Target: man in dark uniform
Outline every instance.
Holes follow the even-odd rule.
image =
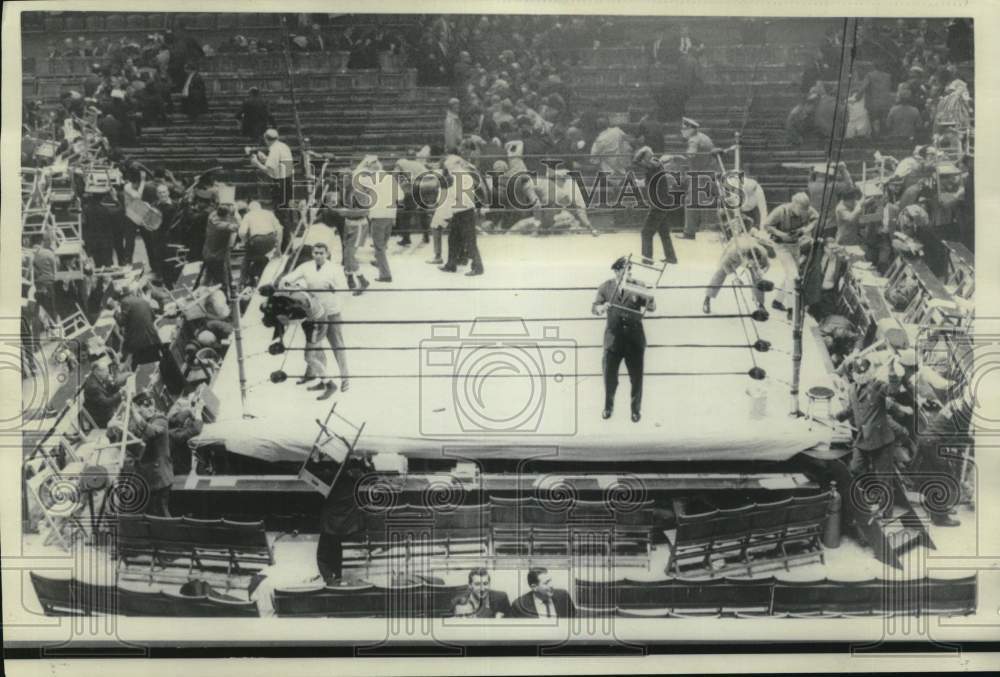
[[[125,468],[133,472],[146,483],[149,494],[144,513],[150,515],[169,517],[169,495],[174,477],[167,420],[163,413],[158,411],[151,395],[142,391],[133,398],[129,423],[130,431],[144,442],[142,449],[129,450]]]
[[[853,383],[848,392],[849,406],[836,414],[835,419],[842,421],[852,419],[857,433],[849,466],[852,475],[857,476],[872,473],[888,478],[894,477],[894,461],[897,446],[895,429],[889,415],[889,396],[899,388],[898,359],[894,354],[888,365],[888,383],[875,378],[873,363],[868,358],[860,357],[850,365]],[[885,512],[891,512],[891,504],[885,507]]]
[[[602,362],[605,388],[605,401],[602,417],[607,420],[612,414],[620,364],[624,358],[631,382],[631,418],[634,423],[640,421],[641,409],[644,353],[646,342],[642,322],[642,308],[655,312],[655,300],[651,297],[640,296],[623,288],[628,270],[626,257],[621,257],[611,266],[616,276],[604,282],[598,289],[592,308],[593,315],[607,314],[607,323],[604,338],[604,349]]]
[[[678,262],[670,234],[671,228],[682,228],[684,224],[684,187],[681,181],[680,166],[675,156],[665,155],[658,158],[653,157],[653,148],[646,146],[638,151],[635,157],[635,163],[646,169],[646,184],[649,196],[649,208],[641,233],[642,257],[652,260],[654,251],[653,242],[653,235],[658,234],[662,243],[665,263],[674,264]]]
[[[335,480],[324,502],[320,517],[320,534],[317,547],[316,558],[318,568],[321,578],[328,583],[341,577],[343,560],[343,541],[360,532],[364,527],[364,514],[356,499],[355,489],[359,480],[374,469],[369,457],[352,454],[347,455],[344,461],[346,465]]]
[[[690,173],[688,178],[689,202],[685,210],[685,227],[682,237],[694,240],[701,225],[714,225],[716,216],[715,207],[717,191],[713,175],[719,169],[714,154],[715,146],[711,139],[701,130],[698,122],[686,117],[682,119],[681,133],[687,144],[686,154]]]

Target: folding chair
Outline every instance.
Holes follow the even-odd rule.
[[[618,284],[609,306],[615,307],[628,312],[646,315],[646,303],[638,310],[622,305],[614,301],[629,295],[644,298],[648,301],[653,299],[653,293],[658,287],[666,268],[666,263],[658,265],[651,262],[647,264],[648,258],[641,261],[633,261],[631,253],[626,263],[625,272]]]
[[[76,515],[83,503],[74,500],[76,489],[70,485],[72,480],[62,480],[60,474],[47,464],[42,464],[41,468],[25,482],[29,495],[40,509],[42,523],[39,530],[47,529],[43,542],[44,547],[57,542],[63,549],[68,551],[76,535],[85,533],[84,529]]]

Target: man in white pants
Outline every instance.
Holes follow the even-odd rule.
[[[810,205],[809,195],[800,192],[793,195],[790,202],[777,206],[768,216],[763,225],[764,230],[769,234],[776,244],[777,257],[781,264],[785,274],[782,286],[772,304],[773,308],[780,311],[791,310],[791,306],[786,306],[787,298],[795,293],[794,287],[798,272],[798,259],[802,247],[812,242],[819,219],[818,213]]]
[[[290,285],[303,281],[310,293],[318,295],[325,311],[324,324],[319,326],[320,336],[325,335],[332,349],[340,371],[342,392],[349,389],[349,376],[343,337],[340,324],[341,318],[341,310],[336,291],[338,285],[337,268],[329,259],[328,246],[320,241],[312,245],[312,261],[304,262],[283,279],[283,284]],[[337,390],[337,385],[323,374],[317,374],[318,383],[309,387],[309,390],[323,391],[317,399],[326,400]],[[313,380],[313,375],[309,373],[295,383],[301,385]]]

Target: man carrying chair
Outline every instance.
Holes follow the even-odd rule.
[[[631,421],[638,422],[641,416],[641,408],[644,354],[646,343],[642,321],[645,311],[655,311],[656,305],[652,293],[663,273],[663,268],[636,263],[625,257],[620,257],[611,265],[616,276],[606,281],[599,287],[591,311],[595,316],[606,315],[607,321],[603,345],[604,352],[602,362],[605,390],[605,401],[602,418],[609,419],[613,413],[614,399],[618,384],[618,373],[621,362],[625,361],[631,384]],[[639,270],[654,271],[660,273],[652,284],[635,279],[631,276],[633,266],[638,266]]]

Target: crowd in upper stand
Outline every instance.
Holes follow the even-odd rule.
[[[971,84],[962,78],[959,67],[972,59],[971,22],[961,19],[938,21],[899,19],[858,23],[854,68],[851,76],[846,121],[846,138],[880,138],[929,142],[943,125],[953,124],[959,130],[969,129],[971,114]],[[827,137],[833,128],[836,103],[836,86],[842,57],[847,58],[841,33],[832,29],[826,35],[804,72],[799,85],[803,98],[789,114],[786,125],[789,141],[800,142],[810,137]]]

